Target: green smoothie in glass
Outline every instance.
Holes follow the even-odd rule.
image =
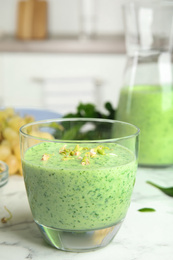
[[[94,250],[104,247],[110,243],[116,235],[122,224],[130,204],[131,197],[136,177],[138,153],[138,138],[140,130],[134,125],[124,122],[113,120],[94,118],[60,118],[58,119],[44,120],[30,123],[21,127],[20,132],[20,142],[22,166],[24,178],[29,204],[36,224],[46,242],[56,248],[67,251],[80,252]],[[43,137],[43,133],[47,133],[46,137]]]
[[[117,114],[117,119],[131,123],[139,127],[141,131],[140,136],[139,163],[140,165],[157,166],[164,166],[173,164],[173,90],[171,86],[161,86],[139,85],[137,86],[133,86],[133,88],[128,87],[124,87],[121,92],[120,97]]]
[[[136,170],[137,165],[135,156],[131,151],[124,147],[115,143],[103,144],[90,144],[80,143],[79,145],[71,144],[64,144],[53,142],[43,142],[27,149],[22,160],[25,183],[31,210],[34,218],[37,223],[51,228],[55,228],[65,230],[73,230],[77,231],[99,229],[112,226],[122,221],[124,218],[128,209],[133,188],[135,182]]]

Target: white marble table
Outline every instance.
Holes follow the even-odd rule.
[[[139,168],[131,205],[123,225],[111,244],[104,248],[96,251],[84,253],[73,253],[60,251],[47,245],[43,240],[36,226],[33,221],[30,211],[24,187],[23,178],[18,176],[9,177],[9,182],[2,188],[0,188],[0,218],[8,215],[4,209],[4,205],[11,211],[13,215],[12,219],[5,224],[0,223],[0,260],[22,260],[26,259],[41,260],[52,260],[56,259],[69,260],[142,260],[173,260],[173,198],[167,196],[157,189],[146,183],[147,180],[153,181],[158,184],[164,186],[173,186],[173,168],[159,169],[151,169]],[[150,207],[155,209],[155,212],[140,212],[137,210],[144,207]]]

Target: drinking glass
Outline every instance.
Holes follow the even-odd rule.
[[[0,187],[4,186],[8,181],[9,174],[8,170],[8,166],[5,162],[1,161],[0,162]]]
[[[4,195],[5,189],[4,189],[6,185],[8,182],[9,173],[8,170],[8,166],[5,162],[1,161],[0,162],[0,208],[1,216],[5,215],[7,213],[6,210],[5,199]],[[6,222],[6,218],[4,216],[1,220],[2,223],[5,223]],[[1,226],[1,222],[0,224]]]
[[[143,1],[128,1],[123,7],[125,23],[125,32],[127,55],[127,60],[123,78],[123,82],[118,107],[117,115],[116,119],[128,122],[138,126],[141,131],[140,140],[139,165],[144,166],[167,166],[173,164],[173,136],[172,132],[173,126],[173,68],[172,64],[173,30],[173,1]]]
[[[24,179],[29,203],[34,220],[46,241],[53,246],[62,250],[79,252],[92,250],[106,246],[114,237],[118,231],[126,215],[129,205],[136,177],[138,149],[138,141],[139,129],[131,124],[113,120],[97,119],[66,118],[68,119],[45,120],[30,123],[21,127],[20,132],[21,154]]]

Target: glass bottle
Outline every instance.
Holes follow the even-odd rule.
[[[6,218],[6,215],[9,215],[8,209],[6,207],[7,203],[5,193],[5,187],[8,181],[9,174],[8,170],[8,166],[5,162],[1,161],[0,162],[0,227],[3,226],[4,223],[12,217],[10,217]]]
[[[168,1],[130,1],[123,6],[125,22],[125,32],[127,55],[127,60],[124,74],[123,83],[120,95],[116,119],[132,123],[139,127],[141,131],[140,137],[139,160],[139,165],[144,166],[165,166],[173,164],[173,72],[172,68],[173,28],[173,1]]]

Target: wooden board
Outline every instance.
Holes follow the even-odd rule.
[[[47,33],[47,3],[46,1],[32,0],[28,0],[24,1],[20,1],[18,4],[18,9],[17,26],[17,30],[16,34],[19,39],[27,40],[36,39],[43,39],[46,37]]]
[[[41,1],[37,0],[36,2],[35,0],[34,14],[33,31],[33,38],[36,39],[42,39],[46,38],[47,34],[47,2],[45,1]]]
[[[24,15],[25,3],[24,1],[20,1],[18,4],[17,11],[17,29],[16,34],[19,39],[22,35],[23,33],[23,27]]]

